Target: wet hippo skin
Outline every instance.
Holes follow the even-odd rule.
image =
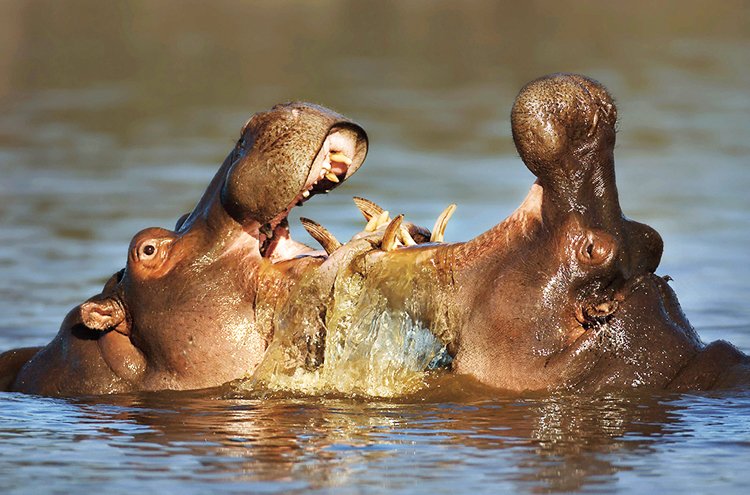
[[[750,381],[750,358],[722,340],[705,346],[683,313],[667,278],[655,274],[664,249],[661,237],[653,228],[625,217],[620,207],[615,180],[614,153],[617,110],[612,98],[600,83],[576,74],[555,74],[532,81],[520,91],[511,113],[513,139],[522,160],[537,178],[524,202],[505,221],[466,243],[405,246],[384,234],[374,242],[358,238],[338,248],[318,270],[328,278],[327,285],[317,289],[328,327],[342,320],[347,307],[360,307],[377,296],[387,301],[387,313],[409,318],[411,327],[426,327],[442,341],[452,358],[451,370],[497,388],[516,392],[557,390],[592,391],[635,387],[686,390],[746,386]],[[337,300],[330,288],[350,283],[355,280],[363,295],[357,300]],[[300,338],[303,342],[317,341],[309,335]],[[323,328],[315,335],[323,335],[332,328]],[[296,312],[304,315],[304,303]],[[346,314],[349,321],[359,314]],[[300,317],[287,326],[294,328]]]
[[[287,221],[289,210],[315,194],[328,191],[353,174],[365,159],[368,138],[360,126],[324,107],[303,103],[290,103],[253,116],[242,130],[241,136],[194,210],[180,219],[175,229],[149,228],[135,235],[129,245],[126,268],[112,276],[100,293],[70,311],[53,341],[42,349],[20,349],[0,355],[0,384],[2,389],[47,395],[105,394],[135,390],[191,389],[215,386],[251,373],[261,358],[272,335],[271,321],[278,306],[299,275],[322,261],[309,248],[290,239]]]

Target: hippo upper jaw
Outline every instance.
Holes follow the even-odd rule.
[[[195,224],[203,224],[209,231],[223,237],[227,232],[244,231],[257,241],[259,255],[275,262],[290,259],[302,253],[313,251],[309,247],[291,240],[287,220],[290,210],[302,204],[314,195],[329,192],[354,174],[365,160],[368,148],[367,135],[359,125],[328,109],[310,103],[294,102],[274,106],[271,110],[253,115],[244,126],[235,147],[226,158],[196,207],[178,222],[176,230],[178,234],[191,230]]]
[[[360,167],[364,158],[361,139],[353,128],[336,125],[330,129],[317,154],[310,164],[308,176],[299,192],[283,211],[259,228],[260,254],[275,263],[293,258],[311,252],[310,248],[291,239],[288,223],[288,215],[294,207],[301,206],[316,194],[326,194],[342,183]]]
[[[246,231],[253,231],[257,228],[261,255],[267,258],[288,259],[280,249],[296,246],[288,252],[293,257],[302,246],[289,243],[289,231],[286,221],[290,211],[316,194],[327,193],[355,173],[364,161],[367,151],[367,136],[362,128],[340,115],[319,106],[299,102],[276,106],[270,111],[254,115],[243,128],[241,138],[217,175],[222,177],[212,192],[217,195],[222,209],[231,221],[241,224]]]

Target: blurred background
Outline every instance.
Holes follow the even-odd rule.
[[[177,218],[193,206],[251,114],[285,100],[308,100],[328,106],[360,122],[369,132],[372,147],[365,167],[343,186],[295,211],[322,223],[345,240],[364,225],[349,198],[360,194],[429,227],[444,206],[455,201],[459,207],[446,233],[449,241],[466,240],[500,221],[523,199],[533,178],[518,158],[510,137],[509,112],[516,93],[528,80],[556,71],[578,71],[603,82],[618,100],[620,119],[616,165],[622,205],[627,216],[654,225],[666,241],[661,273],[671,275],[685,311],[706,341],[724,337],[750,352],[750,259],[747,248],[750,236],[750,3],[741,1],[620,2],[290,1],[5,1],[0,2],[0,349],[48,342],[69,308],[97,292],[106,278],[124,265],[128,241],[140,229],[151,226],[172,227]],[[296,220],[292,220],[296,239],[312,242]]]
[[[603,82],[618,100],[620,121],[616,157],[621,202],[626,215],[656,227],[667,244],[659,273],[670,274],[685,311],[705,341],[724,338],[750,353],[750,5],[745,1],[602,2],[376,1],[200,1],[0,0],[0,350],[49,342],[69,309],[99,291],[108,276],[123,267],[130,238],[146,226],[172,227],[179,215],[192,209],[251,114],[287,100],[308,100],[328,106],[360,122],[369,132],[371,147],[366,165],[344,185],[296,210],[291,221],[296,239],[312,242],[296,220],[299,213],[323,223],[343,241],[364,226],[350,196],[362,195],[429,228],[447,203],[459,204],[446,236],[449,241],[467,240],[500,221],[520,203],[534,179],[517,157],[510,135],[509,114],[515,95],[528,80],[556,71],[578,71]],[[176,492],[183,493],[494,493],[503,492],[746,493],[747,481],[749,392],[673,395],[497,397],[456,390],[432,387],[432,396],[389,402],[328,398],[227,396],[223,393],[143,394],[63,400],[0,392],[0,493]]]

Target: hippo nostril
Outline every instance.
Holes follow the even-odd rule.
[[[577,308],[576,313],[576,318],[584,328],[588,328],[594,325],[598,325],[606,323],[617,310],[620,306],[616,300],[608,300],[590,305],[586,307]]]
[[[613,258],[615,253],[617,244],[614,238],[605,232],[590,230],[581,237],[579,246],[577,251],[577,257],[582,264],[596,266],[603,265]]]

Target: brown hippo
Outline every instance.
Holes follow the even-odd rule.
[[[717,388],[750,383],[750,359],[724,340],[704,345],[684,315],[666,277],[655,275],[664,248],[660,235],[649,226],[627,219],[621,211],[615,182],[614,159],[616,106],[604,87],[594,80],[574,74],[558,74],[534,80],[522,89],[512,109],[512,136],[522,159],[537,179],[521,206],[503,222],[467,243],[398,246],[399,215],[383,233],[353,240],[333,252],[314,277],[299,285],[279,320],[278,342],[288,343],[270,351],[267,360],[259,367],[256,380],[309,389],[311,381],[299,373],[301,363],[328,385],[340,390],[388,395],[398,377],[415,378],[402,370],[417,372],[447,362],[454,372],[469,375],[485,384],[511,391],[544,391],[562,389],[581,391],[643,387],[680,390]],[[322,312],[317,331],[300,334],[301,322],[310,321],[311,300]],[[313,360],[303,354],[312,342],[316,355]],[[437,342],[425,337],[425,332],[436,336]]]
[[[263,355],[270,338],[270,323],[277,306],[302,272],[320,262],[320,258],[299,256],[312,249],[290,240],[287,219],[290,209],[316,193],[329,191],[360,168],[367,151],[367,136],[359,125],[327,109],[307,103],[289,103],[255,115],[245,124],[235,148],[227,157],[194,210],[179,221],[174,231],[151,227],[135,235],[129,246],[126,268],[110,278],[102,292],[70,311],[53,341],[44,348],[12,350],[0,356],[0,388],[46,395],[104,394],[136,390],[191,389],[215,386],[251,373]]]

